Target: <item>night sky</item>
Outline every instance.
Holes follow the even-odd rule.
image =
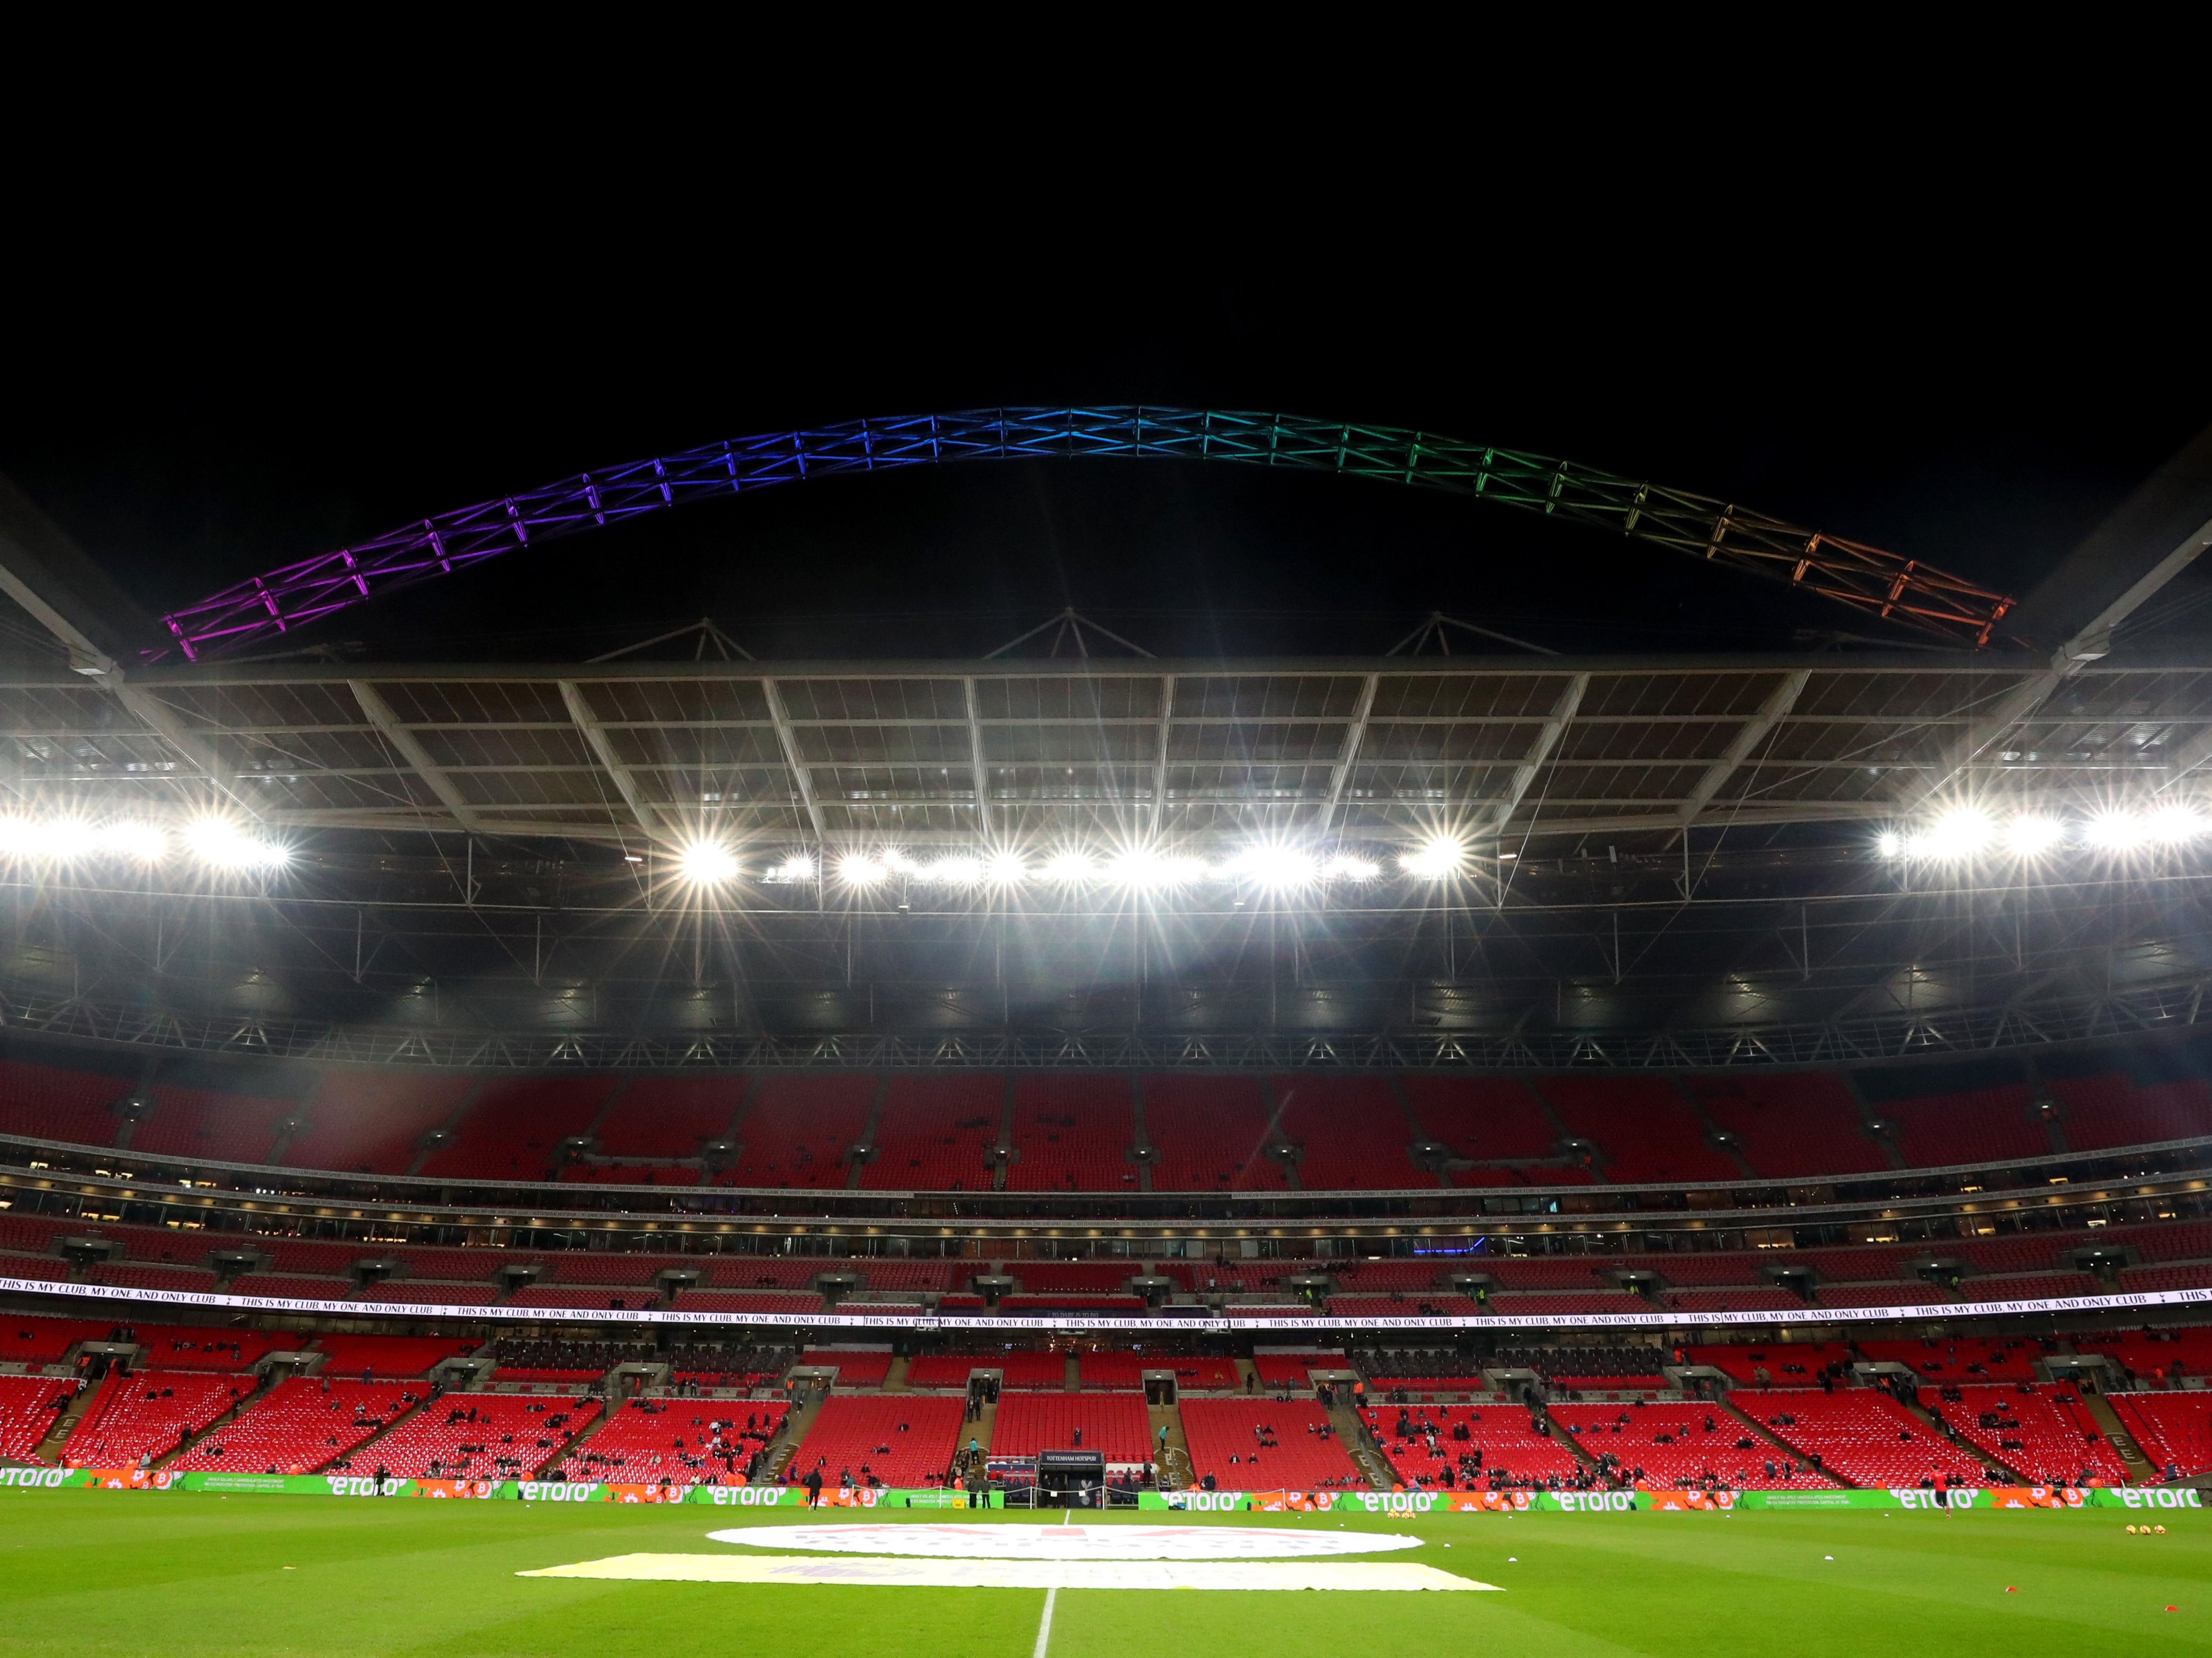
[[[2177,270],[2016,243],[1970,223],[1943,245],[1791,258],[1747,227],[1701,261],[1681,245],[1477,234],[1411,243],[1354,223],[1142,249],[1142,225],[1062,222],[1033,245],[1015,237],[951,262],[903,239],[904,221],[837,240],[696,225],[614,249],[600,236],[505,251],[493,230],[426,254],[349,226],[190,239],[161,273],[118,270],[107,245],[37,276],[0,409],[0,464],[149,610],[423,515],[609,462],[805,422],[995,404],[1127,402],[1268,410],[1401,424],[1567,458],[1736,501],[2022,592],[2212,413],[2212,348]],[[1648,651],[1788,647],[1801,629],[1868,631],[1857,617],[1664,554],[1473,502],[1346,481],[1156,462],[975,465],[781,489],[518,555],[327,623],[313,637],[386,656],[577,659],[708,613],[763,656],[890,656],[980,653],[1071,603],[1162,654],[1379,653],[1437,608],[1559,647]]]

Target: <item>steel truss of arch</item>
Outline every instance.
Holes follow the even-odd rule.
[[[654,1070],[915,1068],[1159,1069],[1622,1070],[1825,1065],[2022,1049],[2191,1029],[2204,1022],[2207,980],[2195,978],[2102,995],[2018,1002],[2001,1007],[1900,1012],[1856,1020],[1769,1026],[1729,1026],[1621,1035],[1571,1030],[1321,1035],[1285,1031],[1207,1035],[1123,1033],[984,1033],[934,1037],[897,1034],[639,1035],[611,1031],[557,1033],[355,1026],[275,1019],[187,1016],[65,998],[0,998],[0,1029],[137,1048],[350,1063],[494,1069],[562,1067]]]
[[[193,660],[264,642],[378,595],[543,542],[693,502],[811,478],[965,460],[1114,457],[1209,460],[1347,475],[1480,498],[1607,531],[1790,585],[1874,616],[1966,646],[1983,647],[2014,600],[1918,562],[1862,544],[1826,536],[1723,501],[1543,457],[1418,431],[1263,413],[1114,406],[988,410],[858,421],[729,440],[579,475],[539,489],[483,502],[242,581],[164,618],[179,651]]]

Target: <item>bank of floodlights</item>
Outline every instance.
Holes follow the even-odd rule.
[[[2028,810],[2003,815],[1982,807],[1958,806],[1941,814],[1923,828],[1886,829],[1875,838],[1877,853],[1887,859],[1957,864],[1995,857],[2032,858],[2077,851],[2119,855],[2185,846],[2200,839],[2212,825],[2194,805],[2177,804],[2136,810],[2110,808],[2077,817]]]
[[[238,821],[210,815],[178,826],[134,819],[92,820],[64,815],[50,817],[10,815],[0,817],[0,861],[19,865],[62,866],[91,863],[151,866],[164,863],[179,850],[206,868],[227,872],[267,870],[283,865],[292,854],[284,845]]]

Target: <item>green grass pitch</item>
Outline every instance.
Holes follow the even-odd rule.
[[[1188,1516],[1189,1522],[1370,1529],[1418,1534],[1425,1546],[1399,1555],[1503,1585],[1498,1594],[1061,1591],[1055,1604],[1050,1658],[1138,1658],[1144,1653],[1338,1658],[1371,1651],[1551,1655],[1850,1654],[2048,1651],[2154,1639],[2176,1647],[2212,1647],[2212,1513],[2166,1513],[2166,1537],[2130,1538],[2124,1512],[1963,1514],[1801,1513],[1447,1515],[1412,1519],[1284,1515]],[[944,1655],[963,1658],[1032,1658],[1044,1595],[1026,1590],[929,1590],[524,1579],[515,1571],[637,1552],[719,1552],[709,1529],[809,1520],[801,1511],[13,1491],[0,1494],[0,1650],[15,1658],[74,1654],[136,1658],[629,1658],[629,1655]]]

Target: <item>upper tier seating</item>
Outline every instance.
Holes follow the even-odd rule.
[[[217,1288],[213,1272],[179,1266],[170,1266],[112,1262],[97,1262],[87,1269],[86,1277],[93,1283],[168,1292],[210,1293]]]
[[[1834,1072],[1787,1072],[1688,1078],[1685,1084],[1717,1127],[1735,1135],[1746,1160],[1760,1175],[1777,1178],[1881,1170],[1888,1165],[1879,1145],[1864,1129],[1847,1084]]]
[[[1869,1105],[1877,1114],[1896,1125],[1896,1144],[1909,1165],[1944,1166],[2030,1158],[2049,1155],[2051,1148],[2045,1126],[2031,1114],[2032,1092],[2024,1083],[1942,1095],[1885,1099]]]
[[[824,1309],[824,1298],[818,1294],[685,1290],[678,1295],[672,1306],[681,1311],[769,1314],[801,1321]]]
[[[441,1128],[481,1086],[481,1078],[464,1073],[341,1067],[325,1070],[301,1108],[306,1124],[287,1143],[283,1161],[292,1167],[396,1175],[409,1171],[423,1136]]]
[[[1864,1487],[1916,1486],[1923,1476],[1943,1473],[1955,1484],[1990,1484],[1984,1465],[1936,1433],[1889,1395],[1871,1388],[1854,1388],[1827,1394],[1816,1389],[1782,1391],[1739,1390],[1729,1394],[1729,1402],[1807,1456],[1820,1455],[1824,1471]]]
[[[1012,1139],[1019,1157],[1006,1168],[1006,1189],[1023,1192],[1122,1190],[1138,1187],[1136,1167],[1127,1157],[1135,1139],[1133,1096],[1127,1077],[1118,1074],[1020,1074],[1015,1079]]]
[[[1620,1459],[1619,1468],[1632,1475],[1640,1467],[1648,1484],[1665,1487],[1715,1479],[1729,1489],[1832,1488],[1836,1482],[1810,1470],[1792,1472],[1792,1460],[1771,1442],[1748,1432],[1738,1419],[1717,1406],[1700,1404],[1553,1404],[1547,1412],[1559,1431],[1574,1433],[1577,1442],[1594,1457],[1607,1453]]]
[[[842,1188],[847,1178],[846,1153],[863,1135],[877,1090],[876,1078],[854,1073],[776,1074],[763,1077],[734,1132],[742,1147],[738,1159],[718,1178],[718,1184],[760,1188],[805,1187]]]
[[[1289,1185],[1279,1164],[1265,1154],[1269,1140],[1269,1113],[1256,1078],[1156,1072],[1143,1078],[1144,1117],[1148,1143],[1156,1152],[1152,1170],[1156,1191],[1285,1190]]]
[[[856,1485],[871,1477],[888,1487],[919,1488],[948,1471],[963,1428],[963,1401],[952,1396],[832,1394],[826,1400],[786,1468],[786,1480],[795,1484],[818,1467],[826,1484],[834,1489],[848,1473]]]
[[[805,1291],[823,1273],[843,1269],[848,1263],[835,1260],[781,1259],[768,1256],[731,1256],[694,1262],[707,1272],[707,1282],[716,1288],[755,1290],[775,1289]]]
[[[879,1387],[887,1376],[895,1356],[890,1349],[863,1350],[811,1348],[803,1352],[799,1361],[802,1366],[836,1368],[836,1385],[842,1388]]]
[[[2073,1345],[2078,1352],[2110,1354],[2140,1377],[2178,1381],[2181,1376],[2212,1374],[2212,1327],[2185,1327],[2139,1332],[2100,1332],[2075,1336]]]
[[[1957,1399],[1946,1403],[1937,1388],[1922,1388],[1918,1399],[1923,1406],[1940,1412],[1944,1421],[1984,1451],[2038,1485],[2081,1485],[2094,1480],[2115,1486],[2127,1483],[2126,1465],[2094,1423],[2072,1387],[2021,1383],[1956,1387]]]
[[[1486,1484],[1493,1478],[1520,1479],[1572,1476],[1582,1466],[1568,1445],[1537,1430],[1527,1409],[1516,1405],[1484,1404],[1468,1406],[1369,1406],[1359,1412],[1401,1481],[1409,1484],[1440,1483],[1443,1471],[1453,1468],[1455,1484]],[[1449,1436],[1457,1426],[1467,1425],[1471,1438],[1463,1442]],[[1474,1461],[1474,1452],[1482,1453],[1479,1465]]]
[[[72,1395],[72,1382],[49,1377],[0,1374],[0,1457],[28,1462]]]
[[[91,1067],[65,1069],[12,1060],[0,1061],[0,1133],[95,1146],[112,1145],[122,1121],[110,1109],[116,1102],[131,1094],[136,1084],[137,1066],[126,1073],[105,1072]]]
[[[450,1142],[425,1158],[418,1172],[429,1178],[535,1181],[545,1180],[561,1141],[585,1134],[612,1096],[618,1079],[609,1074],[558,1074],[507,1078],[489,1083],[460,1120]]]
[[[1446,1145],[1454,1157],[1488,1163],[1549,1158],[1559,1155],[1561,1132],[1546,1112],[1542,1102],[1523,1081],[1511,1078],[1462,1077],[1415,1072],[1404,1075],[1401,1082],[1423,1138]],[[1453,1176],[1461,1184],[1492,1184],[1497,1176],[1461,1171]]]
[[[1667,1309],[1690,1312],[1738,1312],[1766,1310],[1788,1311],[1804,1307],[1804,1299],[1791,1291],[1777,1288],[1738,1288],[1708,1290],[1668,1290],[1658,1299]]]
[[[568,1477],[617,1483],[653,1484],[665,1479],[674,1484],[731,1483],[743,1479],[751,1458],[764,1449],[781,1430],[788,1407],[781,1403],[729,1403],[677,1398],[635,1398],[625,1401],[598,1431],[573,1448],[566,1461]]]
[[[583,1309],[638,1309],[651,1305],[658,1297],[653,1289],[616,1286],[589,1287],[569,1285],[534,1284],[518,1290],[508,1298],[506,1304],[521,1307],[554,1307]]]
[[[283,1381],[218,1433],[207,1436],[171,1466],[176,1470],[292,1473],[313,1473],[376,1433],[410,1408],[397,1382],[374,1383],[313,1377],[294,1377]]]
[[[2065,1109],[2061,1126],[2069,1146],[2078,1151],[2197,1138],[2212,1133],[2212,1087],[2197,1079],[2139,1084],[2124,1072],[2093,1076],[2046,1078],[2046,1086]]]
[[[887,1079],[874,1134],[876,1154],[863,1169],[861,1185],[867,1189],[933,1191],[989,1189],[992,1172],[985,1152],[998,1143],[1004,1084],[997,1074],[957,1072],[945,1073],[895,1073]]]
[[[590,1399],[568,1400],[457,1392],[427,1403],[348,1461],[382,1467],[397,1478],[526,1479],[561,1456],[563,1448],[598,1417],[601,1402]]]
[[[1311,1388],[1310,1370],[1340,1370],[1351,1368],[1346,1354],[1339,1351],[1313,1351],[1296,1353],[1255,1353],[1252,1363],[1263,1388],[1304,1392]]]
[[[1280,1108],[1279,1132],[1283,1139],[1301,1148],[1297,1166],[1301,1186],[1309,1190],[1406,1189],[1435,1186],[1434,1175],[1414,1166],[1405,1148],[1415,1135],[1388,1079],[1380,1076],[1314,1072],[1274,1076],[1271,1084]]]
[[[1816,1301],[1821,1305],[1840,1307],[1939,1306],[1949,1299],[1942,1291],[1923,1281],[1910,1284],[1819,1284],[1814,1292]]]
[[[1138,1268],[1135,1263],[1018,1261],[1008,1264],[1024,1291],[1033,1294],[1063,1292],[1084,1294],[1112,1294],[1124,1291],[1128,1278]]]
[[[70,1346],[82,1340],[106,1340],[117,1327],[117,1321],[68,1319],[11,1312],[0,1315],[0,1361],[40,1364],[62,1362]]]
[[[1996,1340],[1953,1339],[1945,1340],[1897,1341],[1867,1341],[1858,1344],[1861,1354],[1869,1361],[1904,1363],[1924,1380],[1937,1385],[2034,1381],[2033,1361],[2041,1356],[2040,1344],[2028,1339]]]
[[[2121,1422],[2161,1477],[2191,1477],[2212,1471],[2212,1393],[2200,1392],[2126,1393],[2110,1394],[2110,1401]]]
[[[1844,1375],[1856,1357],[1846,1343],[1772,1343],[1724,1345],[1692,1345],[1686,1351],[1690,1364],[1718,1369],[1739,1384],[1787,1389],[1817,1386],[1822,1374],[1838,1366],[1844,1367],[1834,1374]]]
[[[654,1158],[667,1161],[699,1157],[704,1143],[732,1139],[732,1127],[745,1094],[749,1080],[742,1075],[717,1074],[710,1076],[640,1077],[629,1084],[593,1132],[598,1152],[607,1157]],[[647,1169],[618,1168],[603,1171],[609,1180],[642,1183]]]
[[[497,1301],[499,1291],[489,1286],[445,1282],[405,1280],[367,1286],[356,1298],[362,1301],[423,1305],[488,1306]]]
[[[248,1371],[267,1351],[289,1348],[300,1338],[286,1333],[135,1321],[132,1327],[142,1349],[136,1363],[169,1370]]]
[[[1079,1363],[1079,1386],[1087,1390],[1134,1390],[1143,1387],[1143,1371],[1164,1368],[1156,1360],[1132,1352],[1098,1352],[1081,1354]]]
[[[332,1333],[321,1336],[316,1343],[316,1350],[328,1355],[321,1374],[356,1378],[366,1373],[375,1378],[420,1378],[442,1360],[471,1353],[482,1344],[475,1338],[392,1337]]]
[[[73,1467],[131,1467],[144,1455],[161,1456],[176,1450],[185,1437],[207,1425],[253,1391],[254,1381],[249,1376],[146,1370],[106,1378],[97,1403],[65,1442],[63,1459]]]
[[[1014,1351],[1009,1352],[965,1354],[948,1352],[918,1356],[908,1361],[908,1385],[917,1388],[965,1388],[972,1370],[1002,1370],[1002,1387],[1006,1389],[1057,1390],[1065,1388],[1066,1357],[1054,1352]]]
[[[1729,1155],[1707,1143],[1705,1127],[1673,1081],[1653,1076],[1591,1076],[1543,1077],[1537,1085],[1571,1136],[1593,1140],[1600,1147],[1607,1181],[1619,1185],[1741,1180],[1742,1173]]]
[[[298,1096],[290,1091],[272,1095],[218,1091],[158,1084],[148,1091],[155,1108],[135,1125],[130,1146],[134,1153],[192,1160],[268,1164],[279,1133],[279,1125],[299,1109]],[[299,1085],[299,1078],[283,1073],[269,1073],[268,1080]]]
[[[1103,1453],[1109,1463],[1140,1463],[1152,1460],[1152,1431],[1144,1396],[1139,1393],[1088,1393],[1074,1394],[1030,1392],[1004,1394],[996,1411],[990,1450],[993,1456],[1030,1456],[1040,1451],[1078,1448]]]
[[[851,1267],[862,1276],[867,1291],[933,1291],[943,1290],[951,1282],[958,1264],[946,1261],[872,1259],[851,1262]]]
[[[1178,1406],[1196,1482],[1211,1473],[1219,1489],[1307,1491],[1365,1486],[1365,1483],[1335,1436],[1327,1413],[1317,1402],[1185,1397]]]

